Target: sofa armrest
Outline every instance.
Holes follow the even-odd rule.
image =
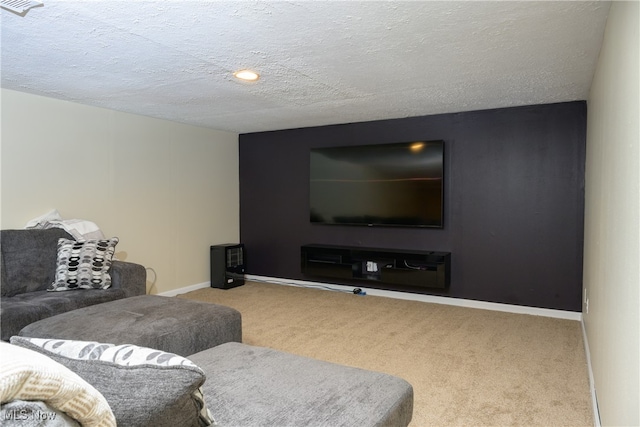
[[[141,295],[146,295],[146,270],[144,266],[134,263],[114,260],[111,267],[110,272],[112,280],[112,288],[118,288],[124,290],[128,298],[129,297]]]

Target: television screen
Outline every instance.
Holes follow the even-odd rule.
[[[316,148],[310,151],[310,219],[312,223],[378,226],[433,227],[441,228],[443,224],[443,181],[444,141],[415,141],[411,142],[375,145]]]

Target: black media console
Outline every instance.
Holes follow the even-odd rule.
[[[301,247],[301,270],[304,275],[349,280],[365,280],[378,282],[385,285],[398,285],[402,287],[437,288],[444,288],[449,287],[451,252],[441,252],[387,249],[309,244]]]

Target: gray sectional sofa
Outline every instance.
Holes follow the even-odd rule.
[[[114,300],[139,295],[144,295],[146,291],[146,270],[142,265],[121,261],[113,261],[110,272],[111,278],[111,287],[107,289],[87,289],[57,292],[50,292],[46,290],[54,280],[57,263],[57,245],[60,238],[74,240],[67,232],[60,228],[0,231],[0,243],[1,259],[0,310],[1,340],[6,341],[27,325],[42,319],[79,308]]]
[[[352,427],[405,427],[411,422],[413,411],[413,387],[403,379],[390,375],[303,357],[268,348],[242,344],[241,314],[233,308],[185,299],[146,295],[136,296],[144,287],[144,267],[113,262],[113,290],[75,290],[60,292],[45,292],[51,278],[51,257],[55,258],[55,241],[67,233],[53,230],[3,230],[2,235],[2,336],[12,343],[0,342],[3,362],[0,366],[0,418],[8,422],[17,414],[58,414],[59,426],[196,427],[214,425],[226,427]]]

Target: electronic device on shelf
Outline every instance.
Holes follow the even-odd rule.
[[[301,270],[303,274],[310,276],[327,277],[336,279],[373,281],[388,285],[396,285],[421,288],[446,288],[450,285],[451,252],[445,252],[410,250],[402,250],[311,244],[301,246]]]

